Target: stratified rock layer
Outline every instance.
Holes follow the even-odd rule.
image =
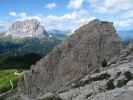
[[[39,21],[35,19],[30,19],[32,20],[18,21],[11,25],[11,28],[10,26],[8,33],[7,31],[7,35],[10,35],[20,37],[36,37],[40,36],[40,37],[48,35],[47,34],[44,28],[40,23]]]
[[[50,54],[36,63],[36,65],[33,65],[31,71],[25,74],[23,81],[21,81],[19,85],[20,89],[21,92],[29,96],[34,98],[38,96],[39,95],[44,94],[49,91],[55,91],[59,90],[59,88],[66,85],[67,83],[78,80],[85,76],[85,75],[90,74],[94,72],[99,70],[102,66],[103,61],[104,61],[108,62],[111,58],[117,55],[119,55],[120,51],[122,48],[122,44],[113,26],[113,23],[107,22],[103,22],[98,20],[94,20],[89,23],[88,24],[81,27],[77,30],[76,30],[74,34],[70,36],[70,38],[65,41],[61,44],[56,47]]]

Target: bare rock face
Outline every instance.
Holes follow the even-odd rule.
[[[36,63],[36,65],[33,65],[31,71],[25,74],[23,81],[20,82],[19,86],[19,90],[23,93],[29,96],[34,98],[40,95],[44,94],[49,91],[56,92],[61,87],[67,85],[69,82],[78,80],[85,76],[85,75],[90,74],[101,68],[102,66],[103,61],[107,61],[111,59],[113,57],[117,55],[119,55],[120,51],[122,48],[122,44],[113,26],[113,23],[109,22],[103,22],[98,20],[94,20],[89,23],[88,24],[81,27],[77,30],[76,30],[74,34],[70,36],[70,38],[65,41],[61,44],[56,47],[50,54]]]
[[[59,94],[60,98],[62,98],[62,100],[132,100],[133,96],[133,62],[124,63],[119,65],[117,64],[116,63],[116,67],[111,67],[106,70],[102,71],[99,73],[95,73],[91,75],[88,75],[81,79],[80,82],[77,87],[69,89],[70,90],[60,93]]]
[[[10,26],[8,33],[7,31],[7,35],[10,35],[20,37],[32,37],[43,36],[47,35],[47,34],[43,26],[39,24],[41,23],[39,21],[35,19],[30,19],[32,20],[18,21],[11,25],[11,28]]]

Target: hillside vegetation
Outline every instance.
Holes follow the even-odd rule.
[[[12,85],[13,83],[13,88],[15,88],[17,84],[17,82],[19,78],[20,77],[14,74],[14,73],[18,71],[29,70],[31,65],[35,64],[35,63],[43,57],[47,55],[55,46],[61,42],[62,41],[55,38],[48,38],[50,39],[44,38],[41,39],[37,38],[15,38],[9,37],[11,36],[5,37],[1,36],[0,39],[0,93],[6,92],[7,91],[11,89],[12,89],[11,83]]]
[[[11,89],[16,87],[17,86],[17,82],[20,77],[21,76],[18,76],[14,74],[17,70],[13,69],[9,69],[11,70],[0,70],[0,93],[2,93],[7,91]]]

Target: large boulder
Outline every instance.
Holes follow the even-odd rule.
[[[122,48],[122,44],[113,26],[113,23],[109,22],[105,22],[97,20],[94,20],[76,30],[73,35],[72,35],[66,40],[61,44],[56,47],[49,55],[39,61],[34,65],[33,65],[31,70],[29,71],[31,72],[26,73],[23,79],[24,80],[19,82],[19,88],[20,92],[24,93],[24,94],[34,98],[40,95],[42,95],[49,91],[55,92],[61,87],[66,85],[67,83],[78,80],[85,76],[85,75],[90,74],[98,70],[102,67],[102,63],[106,61],[107,62],[113,57],[117,55],[119,55],[120,51]]]

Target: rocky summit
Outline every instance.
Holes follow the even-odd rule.
[[[81,27],[75,31],[73,35],[72,35],[66,40],[61,44],[56,47],[49,55],[39,61],[34,65],[32,67],[30,71],[26,72],[25,72],[24,76],[20,82],[19,82],[17,90],[18,91],[17,93],[23,97],[21,98],[31,98],[35,100],[40,97],[49,92],[58,93],[69,90],[73,87],[78,87],[72,83],[77,83],[83,78],[87,75],[91,75],[94,73],[103,71],[106,66],[108,66],[108,62],[116,56],[119,55],[123,47],[121,42],[113,26],[113,23],[109,22],[105,22],[97,20],[94,20],[89,23]],[[63,99],[66,100],[71,100],[69,99]],[[29,100],[27,99],[22,99],[25,100]],[[109,77],[107,74],[107,78]],[[78,99],[81,100],[83,99]]]
[[[18,37],[39,37],[37,36],[42,37],[48,36],[47,35],[47,33],[44,28],[40,23],[39,21],[35,19],[30,19],[32,20],[18,21],[16,22],[10,26],[8,32],[7,31],[6,35],[10,35]]]

